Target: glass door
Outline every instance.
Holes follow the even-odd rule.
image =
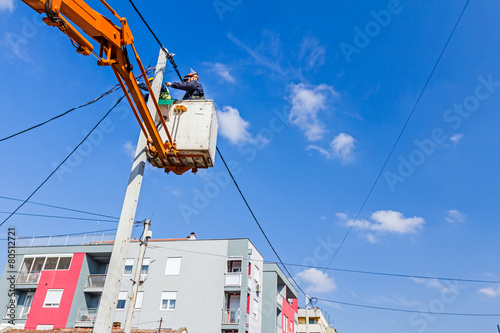
[[[20,314],[20,318],[22,319],[26,319],[29,313],[34,295],[34,292],[28,292],[25,299],[24,304],[24,305],[21,309]]]

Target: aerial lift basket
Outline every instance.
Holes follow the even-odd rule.
[[[195,172],[199,169],[213,167],[215,157],[218,123],[214,104],[212,100],[166,100],[160,99],[159,103],[162,114],[173,142],[176,146],[176,150],[169,153],[163,160],[156,156],[148,155],[148,160],[153,166],[165,169],[166,172],[172,171],[177,174],[181,174],[189,170]],[[160,121],[157,126],[163,142],[169,141]]]

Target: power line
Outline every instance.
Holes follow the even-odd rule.
[[[410,278],[421,279],[436,280],[455,281],[459,282],[482,283],[491,283],[500,284],[500,281],[490,280],[468,279],[431,276],[414,275],[406,274],[389,273],[369,271],[358,270],[322,267],[289,263],[285,263],[286,265],[299,267],[320,269],[327,270],[343,272],[364,274],[386,276],[397,277]]]
[[[77,109],[85,107],[94,103],[98,101],[102,98],[108,95],[121,88],[119,84],[116,84],[114,87],[100,95],[100,96],[86,103],[76,107],[72,108],[65,112],[47,120],[36,125],[30,127],[11,135],[4,138],[0,139],[0,142],[2,142],[37,128],[59,118],[64,116]],[[146,72],[149,73],[155,68],[148,67]],[[136,79],[138,79],[143,75],[139,75]]]
[[[53,208],[69,211],[81,213],[91,215],[98,216],[115,219],[119,219],[119,217],[115,217],[113,216],[95,213],[90,212],[86,211],[73,209],[59,206],[42,203],[32,201],[28,201],[27,203],[37,205]],[[10,197],[0,196],[0,199],[4,199],[9,200],[22,202],[25,200]]]
[[[16,208],[0,225],[1,226],[13,216],[20,208],[24,206],[33,195],[43,186],[60,167],[69,159],[74,152],[78,149],[100,124],[110,113],[121,101],[125,96],[121,96],[118,100],[114,105],[101,119],[92,129],[85,137],[68,155],[53,171],[33,192],[29,195],[27,199],[23,201],[23,203]]]
[[[320,301],[350,306],[380,310],[392,311],[409,313],[428,314],[437,315],[458,316],[481,317],[499,317],[500,314],[493,314],[471,313],[457,313],[433,311],[423,311],[403,309],[386,307],[375,306],[365,305],[353,303],[344,302],[319,298],[316,298]]]
[[[109,231],[115,231],[118,229],[116,228],[110,228],[112,229],[95,230],[82,232],[74,233],[70,233],[55,235],[35,236],[31,236],[17,237],[17,239],[32,239],[33,237],[38,238],[44,238],[57,237],[70,236],[88,234],[92,234],[101,233]],[[4,241],[8,239],[6,239],[0,239],[0,241]],[[132,227],[137,227],[140,225],[135,225]]]
[[[86,103],[76,107],[72,108],[65,112],[47,120],[38,124],[25,129],[14,134],[8,136],[4,138],[0,139],[0,142],[5,141],[14,137],[32,130],[37,128],[50,122],[66,115],[73,111],[87,106],[92,104],[96,102],[102,98],[110,94],[120,88],[120,87],[121,86],[117,85],[111,89],[107,91],[98,97]]]
[[[487,280],[471,279],[455,278],[432,276],[428,276],[392,273],[357,270],[350,269],[332,268],[326,268],[327,270],[359,274],[377,275],[394,277],[411,278],[420,279],[437,280],[452,281],[472,283],[489,283],[500,284],[500,280]],[[184,249],[179,249],[157,245],[154,245],[154,240],[150,240],[150,245],[149,243],[148,248],[152,249],[159,248],[182,252],[226,258],[229,258],[230,256],[219,254],[206,252],[196,251]],[[309,268],[321,269],[325,269],[325,267],[314,266],[310,265],[304,265],[292,263],[286,263],[285,261],[284,265],[291,266]],[[257,261],[265,263],[271,263],[278,264],[278,263],[271,261],[260,260],[256,259],[252,259],[253,261]],[[243,261],[248,259],[242,258]]]
[[[241,190],[238,184],[233,176],[220,151],[218,147],[216,147],[217,152],[219,155],[239,193],[246,205],[253,218],[266,240],[269,245],[284,269],[288,274],[299,290],[303,293],[306,298],[309,298],[306,294],[295,280],[292,274],[290,273],[278,254],[265,232],[259,222],[252,210]]]
[[[182,78],[178,70],[177,65],[174,60],[174,54],[170,54],[167,49],[163,46],[158,38],[144,18],[135,5],[132,0],[129,0],[129,1],[134,9],[148,29],[155,39],[165,54],[167,58],[172,65],[174,69],[178,75],[179,78],[182,82]]]
[[[60,219],[79,220],[88,221],[107,222],[118,223],[118,221],[107,220],[88,218],[70,217],[64,216],[44,215],[40,214],[22,213],[17,213],[17,215],[31,216],[34,217],[55,218]],[[12,214],[12,212],[10,212],[0,211],[0,214]]]
[[[387,157],[382,167],[370,189],[361,206],[355,218],[351,224],[348,230],[334,254],[327,267],[328,268],[336,257],[358,219],[367,202],[380,178],[388,163],[405,130],[417,107],[443,55],[459,23],[468,5],[470,0],[467,0],[447,40],[424,85],[403,127],[400,132]],[[315,286],[320,282],[323,277],[322,275]]]
[[[54,235],[40,236],[30,236],[18,237],[15,239],[20,240],[31,239],[34,237],[38,239],[41,238],[60,237],[67,236],[71,236],[87,234],[93,234],[105,232],[110,231],[116,231],[116,227],[111,229],[95,230],[86,232],[82,232],[65,234]],[[8,239],[0,239],[0,241],[5,241]]]

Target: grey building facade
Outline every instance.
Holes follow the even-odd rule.
[[[139,251],[139,242],[130,242],[114,320],[124,325],[132,283],[131,279],[136,269],[141,269],[141,279],[131,327],[157,329],[161,320],[163,328],[178,328],[184,326],[192,333],[213,332],[247,332],[251,333],[278,332],[279,323],[271,321],[269,317],[277,318],[278,301],[276,296],[280,285],[288,285],[286,297],[296,297],[296,293],[277,266],[266,270],[262,255],[248,239],[204,240],[190,237],[181,239],[150,240],[142,267],[138,268],[137,258]],[[15,295],[16,300],[15,326],[28,328],[92,327],[98,306],[112,249],[112,242],[91,243],[85,245],[69,246],[17,247]],[[6,310],[1,322],[2,327],[8,325],[10,297],[1,297],[0,304]],[[9,270],[7,266],[0,280],[0,289],[9,290]],[[264,305],[273,302],[275,314],[270,316]]]

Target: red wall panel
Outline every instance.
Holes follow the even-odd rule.
[[[37,325],[53,325],[54,328],[64,328],[66,325],[74,296],[84,258],[85,253],[74,253],[72,261],[69,270],[49,270],[43,271],[40,277],[29,314],[26,322],[25,329],[36,329]],[[44,308],[43,306],[48,289],[64,289],[60,304],[58,308]]]

